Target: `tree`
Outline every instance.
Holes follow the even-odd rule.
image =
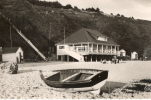
[[[96,11],[93,7],[91,8],[86,8],[86,11],[92,12],[96,12]]]
[[[80,11],[80,9],[76,6],[75,5],[73,9],[76,11]]]
[[[50,3],[51,4],[53,8],[63,8],[63,7],[57,0],[56,2],[52,2],[52,4]]]
[[[100,10],[99,8],[98,8],[96,8],[96,12],[98,12],[99,14]]]
[[[69,4],[68,3],[65,7],[64,5],[64,9],[73,9],[73,7]]]
[[[113,12],[112,14],[111,12],[110,15],[114,16]]]
[[[149,46],[145,48],[144,52],[144,56],[145,58],[146,56],[149,61],[151,58],[151,46]]]
[[[86,11],[91,12],[103,13],[104,12],[99,10],[101,9],[97,8],[96,9],[92,7],[90,7],[92,8],[86,8]]]
[[[0,9],[3,9],[2,5],[0,5]]]
[[[126,17],[123,15],[121,15],[121,17]]]
[[[57,8],[63,8],[63,7],[58,1],[52,2],[43,1],[35,0],[28,0],[31,4],[35,5],[48,7]]]
[[[116,17],[120,17],[122,15],[118,14],[117,13]]]

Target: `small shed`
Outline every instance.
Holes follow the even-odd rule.
[[[120,55],[121,57],[125,57],[126,55],[126,51],[123,49],[120,50]]]
[[[131,52],[131,60],[137,60],[138,58],[138,53],[134,51],[135,52]]]
[[[24,56],[23,51],[21,47],[6,47],[8,48],[3,48],[2,51],[2,61],[5,61],[3,62],[8,61],[19,63],[21,63],[23,60]]]

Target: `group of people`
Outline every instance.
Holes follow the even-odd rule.
[[[119,59],[116,58],[116,56],[111,59],[113,60],[107,60],[105,59],[100,62],[104,64],[108,63],[115,64],[119,63]]]

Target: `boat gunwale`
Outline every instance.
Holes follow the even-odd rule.
[[[58,71],[62,72],[60,71],[73,70],[79,70],[80,71],[81,70],[82,74],[83,73],[87,73],[94,74],[98,72],[98,71],[102,72],[105,71],[109,72],[109,70],[105,70],[95,69],[83,69],[85,68],[81,69],[65,69],[56,70],[52,70],[52,72],[60,72]],[[83,70],[83,71],[86,70],[91,71],[89,72],[82,72],[82,71]],[[92,72],[94,71],[95,73]],[[95,72],[95,71],[96,71],[97,72]]]
[[[57,81],[51,81],[46,79],[46,81],[48,81],[52,83],[63,84],[70,84],[81,83],[85,83],[93,81],[91,80],[84,80],[80,81],[82,80],[78,81],[63,81],[65,82]]]
[[[53,81],[49,80],[46,78],[42,78],[45,83],[49,86],[51,87],[58,88],[63,88],[61,87],[65,85],[64,89],[65,88],[77,88],[77,87],[78,85],[77,84],[81,85],[79,84],[81,84],[83,89],[83,85],[84,87],[89,87],[88,83],[89,85],[90,83],[90,87],[92,84],[92,86],[98,83],[91,83],[95,80],[93,79],[97,79],[95,78],[99,76],[97,75],[100,74],[103,72],[103,73],[106,72],[108,73],[108,70],[101,70],[93,69],[95,70],[91,69],[81,69],[83,70],[87,70],[101,72],[99,73],[95,75],[93,75],[95,76],[88,80],[73,81],[63,81],[65,82],[57,81]],[[73,87],[68,87],[68,83],[70,85],[77,85],[77,86]],[[73,69],[64,69],[60,71],[67,70],[75,70]],[[42,72],[41,74],[41,78],[42,77],[44,76]],[[55,70],[55,72],[58,71],[58,74],[60,70]],[[74,69],[77,70],[82,70],[80,69]],[[88,84],[85,86],[84,85],[84,84]],[[107,79],[104,79],[101,81],[105,80]],[[108,75],[107,76],[108,78]]]
[[[91,76],[88,77],[88,78],[91,77],[90,79],[86,79],[86,80],[77,80],[77,81],[50,81],[50,80],[48,80],[47,78],[44,79],[52,83],[58,83],[58,84],[62,84],[65,83],[65,84],[86,83],[86,82],[91,82],[93,78],[99,74],[104,71],[107,71],[107,70],[97,70],[97,71],[101,71],[100,73],[92,74],[92,73],[91,74],[92,74]],[[60,70],[56,70],[52,72],[59,72],[52,75],[54,75],[60,73]],[[61,70],[62,71],[66,70],[66,69]],[[84,72],[80,72],[80,73],[84,73]],[[72,70],[72,69],[69,69],[69,70]],[[78,69],[78,70],[81,70],[81,69]],[[42,74],[44,74],[42,73]],[[73,70],[74,70],[74,69]],[[89,70],[89,69],[88,69]],[[86,73],[86,72],[85,73]],[[44,75],[43,75],[44,76]],[[94,76],[93,75],[94,75]],[[50,77],[51,77],[51,76]],[[93,77],[92,77],[93,76]]]
[[[52,72],[60,71],[69,70],[84,70],[97,71],[109,71],[107,70],[95,69],[87,69],[83,68],[79,69],[75,69],[71,68],[73,69],[64,69],[52,70]]]
[[[46,78],[44,79],[52,83],[68,83],[71,84],[72,83],[75,84],[75,83],[85,83],[85,82],[91,82],[92,81],[92,78],[94,78],[96,75],[100,74],[98,73],[100,71],[100,73],[104,71],[108,71],[108,70],[98,70],[98,69],[61,69],[61,70],[53,70],[52,72],[58,72],[58,73],[55,73],[56,74],[60,73],[61,71],[66,71],[66,70],[92,70],[92,71],[98,71],[96,73],[90,73],[90,72],[80,72],[80,73],[89,73],[92,74],[91,76],[88,77],[91,77],[90,79],[86,79],[86,80],[77,80],[77,81],[51,81]],[[91,77],[92,75],[93,77]],[[54,75],[54,74],[53,75]],[[94,76],[93,75],[94,75]],[[50,77],[51,77],[51,76]]]

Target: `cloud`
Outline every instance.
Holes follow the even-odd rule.
[[[151,6],[151,0],[133,0],[143,6]]]

